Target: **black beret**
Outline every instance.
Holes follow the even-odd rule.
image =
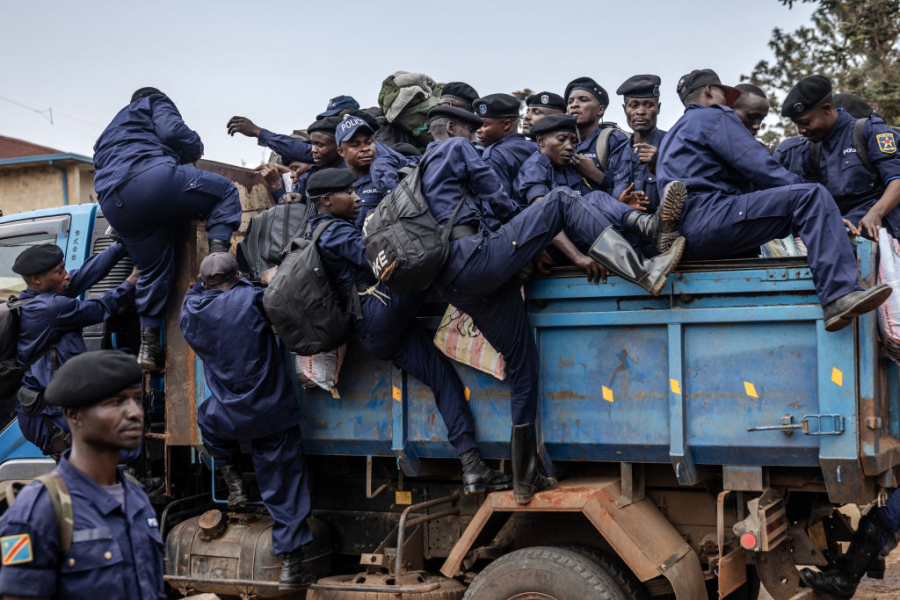
[[[205,284],[210,285],[214,285],[228,281],[234,277],[238,272],[238,263],[231,255],[226,252],[216,252],[210,254],[202,260],[199,268],[200,276]]]
[[[830,79],[821,75],[813,75],[801,79],[788,94],[782,106],[781,115],[793,119],[797,118],[816,107],[832,93],[832,85]]]
[[[518,118],[521,105],[518,99],[510,94],[497,93],[485,96],[474,101],[473,106],[476,113],[483,118]]]
[[[473,113],[461,108],[447,105],[437,105],[428,112],[427,117],[429,122],[434,119],[443,117],[458,122],[468,123],[474,127],[479,128],[483,125],[484,121],[478,116]]]
[[[47,405],[73,408],[92,405],[116,395],[123,390],[141,386],[143,372],[135,357],[117,350],[101,350],[82,353],[68,360],[54,375],[44,394]]]
[[[741,92],[733,87],[722,84],[719,77],[716,72],[710,69],[697,69],[681,77],[677,85],[677,92],[681,101],[684,102],[688,95],[698,89],[707,86],[713,86],[722,88],[726,97],[726,105],[731,107],[740,96]]]
[[[334,137],[337,126],[341,121],[341,117],[327,117],[316,121],[309,126],[307,130],[308,135],[314,132],[321,132]]]
[[[44,244],[30,247],[18,255],[12,267],[12,271],[20,275],[34,275],[43,273],[55,267],[64,261],[64,255],[62,250],[55,244],[51,243]]]
[[[660,94],[659,90],[661,82],[660,77],[652,74],[632,76],[619,86],[616,93],[625,97],[644,98],[658,98]]]
[[[577,118],[574,116],[559,114],[551,114],[543,117],[531,127],[530,134],[532,137],[539,135],[559,131],[569,131],[576,134],[576,128]]]
[[[345,190],[352,186],[355,179],[351,171],[345,168],[329,168],[314,172],[308,180],[306,193],[307,197],[314,199],[325,195],[332,192],[341,191]]]
[[[866,118],[874,114],[874,109],[863,100],[854,94],[846,93],[837,93],[833,95],[833,104],[835,108],[842,108],[854,118]]]
[[[566,109],[566,101],[560,95],[547,91],[543,91],[534,94],[528,97],[525,102],[526,106],[540,106],[565,111]]]
[[[475,89],[467,83],[461,82],[449,82],[442,88],[441,97],[448,96],[459,98],[470,104],[479,98],[479,95]]]
[[[591,78],[587,77],[580,77],[571,81],[566,87],[564,97],[567,102],[572,91],[576,89],[582,89],[587,91],[597,98],[601,105],[605,107],[609,105],[609,98],[608,94],[604,88]]]
[[[403,142],[399,142],[391,146],[393,150],[407,157],[416,156],[420,156],[422,155],[421,151],[410,143]]]
[[[137,90],[133,93],[131,100],[132,103],[138,100],[143,98],[155,94],[166,95],[156,88],[152,87],[145,87]]]

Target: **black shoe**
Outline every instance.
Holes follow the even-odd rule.
[[[556,479],[543,476],[539,471],[539,458],[537,452],[537,443],[535,425],[531,424],[512,426],[511,445],[511,457],[513,476],[514,499],[517,504],[524,505],[529,503],[536,492],[557,488],[558,483]]]
[[[648,214],[637,210],[626,213],[622,223],[624,231],[635,233],[652,243],[662,253],[666,253],[680,236],[679,225],[687,192],[683,183],[679,181],[671,181],[665,188],[660,206],[654,214]]]
[[[888,284],[880,284],[868,289],[851,292],[833,301],[823,308],[825,324],[825,329],[830,332],[837,331],[851,324],[853,319],[877,308],[891,295],[892,291]]]
[[[160,346],[160,327],[141,327],[140,331],[141,343],[138,355],[138,361],[142,368],[148,371],[152,371],[162,369],[164,365],[164,357],[163,352]]]
[[[208,254],[211,254],[221,252],[227,253],[230,249],[230,240],[209,239],[208,242],[209,250]]]
[[[240,472],[234,465],[220,465],[219,469],[226,484],[228,489],[228,493],[227,504],[229,508],[236,508],[244,505],[248,502],[248,498],[244,481]]]
[[[685,238],[679,236],[666,252],[650,259],[644,259],[621,234],[611,226],[606,228],[592,245],[588,253],[591,258],[614,273],[640,286],[656,297],[665,287],[668,275],[677,267],[685,247]]]
[[[473,448],[460,455],[463,469],[463,480],[465,495],[472,495],[484,492],[489,492],[505,490],[512,488],[512,478],[508,475],[490,468],[484,463],[478,449]]]
[[[278,586],[279,589],[298,589],[307,587],[317,581],[316,576],[303,566],[303,553],[301,548],[296,550],[283,554],[282,568],[279,579]]]

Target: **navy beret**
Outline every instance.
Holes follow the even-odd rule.
[[[156,94],[165,95],[161,91],[156,88],[152,87],[145,87],[137,90],[133,93],[131,100],[132,103],[138,100],[148,96]]]
[[[833,95],[833,104],[835,108],[842,108],[854,118],[866,118],[874,114],[874,109],[863,100],[854,94],[846,93],[837,93]]]
[[[55,267],[64,261],[64,253],[56,244],[50,243],[29,247],[18,255],[12,267],[12,271],[20,275],[35,275],[43,273]]]
[[[232,279],[238,272],[238,263],[231,255],[226,252],[216,252],[210,254],[202,260],[199,268],[200,276],[205,284],[210,285],[215,285]]]
[[[797,118],[816,107],[832,93],[832,85],[830,79],[821,75],[813,75],[801,79],[787,95],[782,106],[781,115],[793,119]]]
[[[345,168],[329,168],[314,172],[308,180],[306,193],[307,197],[314,199],[336,191],[343,191],[352,186],[355,179],[351,171]]]
[[[462,108],[446,105],[437,105],[428,112],[427,117],[428,121],[438,118],[447,118],[453,121],[466,123],[478,128],[482,126],[484,122],[480,117]]]
[[[576,134],[576,128],[577,118],[574,116],[559,114],[551,114],[543,117],[531,127],[530,133],[533,137],[539,135],[559,131],[569,131]]]
[[[547,91],[543,91],[534,94],[528,97],[525,102],[526,106],[530,107],[535,106],[540,106],[565,111],[566,109],[566,101],[560,95]]]
[[[466,83],[462,82],[449,82],[442,88],[441,97],[448,96],[459,98],[470,104],[479,98],[477,91],[473,87]]]
[[[609,98],[608,94],[604,88],[591,78],[587,77],[580,77],[571,81],[566,87],[564,97],[567,102],[572,91],[576,89],[582,89],[589,92],[599,101],[601,105],[605,107],[609,105]]]
[[[338,117],[325,117],[327,118],[320,119],[311,124],[307,129],[307,133],[310,134],[314,132],[321,132],[329,135],[333,137],[336,135],[336,130],[337,126],[342,120]]]
[[[616,93],[625,97],[644,98],[658,98],[660,94],[659,90],[661,82],[660,77],[652,74],[632,76],[619,86]]]
[[[483,118],[518,118],[521,105],[518,99],[510,94],[497,93],[485,96],[474,101],[473,106],[476,113]]]
[[[54,375],[44,394],[47,405],[73,408],[93,405],[105,399],[113,397],[125,389],[138,387],[142,384],[143,372],[135,357],[117,350],[102,350],[82,353],[68,360]]]
[[[695,90],[707,86],[713,86],[722,88],[726,97],[726,106],[732,106],[742,93],[734,87],[723,85],[720,80],[716,72],[710,69],[697,69],[681,77],[677,85],[677,91],[680,99],[683,103],[686,97]]]

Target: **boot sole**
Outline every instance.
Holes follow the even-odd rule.
[[[665,188],[661,205],[659,209],[662,213],[661,217],[658,249],[663,253],[667,252],[680,235],[678,228],[683,211],[684,203],[687,197],[687,188],[681,181],[671,181]]]
[[[649,291],[655,297],[659,295],[665,287],[669,276],[677,267],[683,254],[686,244],[684,238],[677,238],[675,243],[672,244],[667,252],[675,252],[675,260],[673,260],[670,266],[659,280]],[[681,243],[677,243],[678,239],[682,240]]]
[[[890,287],[880,290],[879,292],[863,298],[860,302],[850,307],[841,313],[825,321],[825,327],[826,331],[833,332],[838,331],[850,325],[854,318],[876,309],[890,297],[892,291]]]
[[[483,484],[469,485],[465,486],[464,491],[465,495],[469,496],[476,495],[480,493],[488,493],[498,491],[503,491],[511,489],[513,486],[512,481],[508,484],[491,485]]]

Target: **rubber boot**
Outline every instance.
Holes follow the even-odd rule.
[[[138,361],[142,368],[148,371],[160,370],[164,365],[164,357],[163,352],[160,346],[160,327],[141,327],[140,331],[141,343],[138,355]]]
[[[512,480],[510,476],[488,467],[484,462],[477,447],[464,452],[460,457],[463,469],[463,480],[465,495],[472,495],[484,492],[489,492],[505,490],[512,487]]]
[[[554,489],[559,485],[556,479],[543,476],[539,471],[539,458],[537,452],[537,443],[535,425],[530,424],[512,426],[511,443],[511,450],[514,499],[517,504],[524,505],[529,503],[535,493],[545,490]]]
[[[283,554],[282,567],[278,584],[279,589],[298,589],[307,587],[317,581],[316,576],[303,566],[303,554],[302,549],[298,549]]]
[[[228,489],[228,493],[227,504],[229,508],[236,508],[244,505],[248,502],[248,498],[243,477],[237,468],[232,465],[220,465],[219,469]]]
[[[209,250],[208,254],[211,254],[221,252],[227,253],[230,248],[230,240],[210,239],[208,241]]]
[[[831,302],[823,308],[826,331],[832,332],[842,329],[851,324],[853,319],[859,316],[877,308],[888,299],[893,290],[886,284],[879,284],[870,289],[851,292]]]
[[[837,598],[846,599],[852,598],[862,577],[867,571],[871,564],[875,563],[882,548],[882,534],[888,529],[879,508],[876,507],[860,519],[858,529],[853,535],[849,549],[843,558],[839,572],[822,573],[806,568],[801,570],[800,576],[807,585],[817,591],[831,595]]]
[[[625,231],[631,233],[635,233],[652,243],[662,253],[667,252],[680,236],[679,229],[679,224],[687,194],[684,184],[679,181],[673,181],[666,185],[660,205],[654,214],[649,214],[636,210],[626,214],[622,224]]]
[[[619,275],[625,279],[639,285],[654,296],[658,296],[665,286],[668,275],[676,268],[684,250],[685,238],[681,237],[677,238],[668,251],[650,259],[643,259],[625,238],[611,226],[606,228],[592,245],[588,253],[591,258],[614,273]]]

